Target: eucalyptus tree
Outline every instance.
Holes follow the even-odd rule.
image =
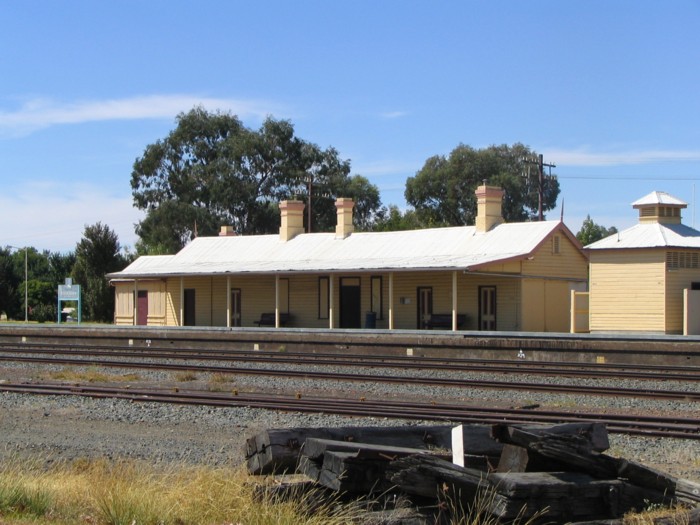
[[[135,206],[146,211],[146,217],[136,226],[140,240],[136,247],[142,253],[175,253],[196,235],[215,235],[221,225],[229,225],[239,234],[277,233],[279,226],[278,201],[297,197],[310,203],[312,230],[324,231],[335,225],[334,197],[356,197],[362,220],[369,220],[380,207],[377,189],[365,179],[350,176],[350,161],[340,159],[335,148],[323,149],[296,136],[291,122],[268,117],[257,131],[249,129],[234,115],[224,112],[210,113],[200,107],[177,116],[177,127],[163,139],[147,146],[142,156],[135,161],[131,178],[132,192]],[[342,194],[354,190],[354,195]]]
[[[534,151],[519,142],[511,146],[507,145],[491,146],[484,149],[476,149],[460,143],[448,156],[438,155],[428,158],[415,176],[407,179],[405,194],[406,202],[415,209],[419,222],[427,227],[445,225],[465,225],[474,224],[476,213],[475,189],[484,182],[504,188],[503,217],[509,223],[536,219],[538,215],[540,187],[540,171],[538,157]],[[554,208],[559,194],[559,185],[556,177],[546,174],[542,179],[542,208],[544,212]]]

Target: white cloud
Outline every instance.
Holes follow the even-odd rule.
[[[55,252],[64,252],[73,251],[81,238],[86,225],[92,225],[98,222],[106,225],[116,233],[121,245],[133,248],[137,238],[134,232],[134,224],[144,217],[144,213],[132,207],[132,196],[118,196],[107,194],[100,186],[62,184],[60,188],[50,183],[27,185],[10,194],[0,194],[0,224],[11,224],[13,228],[5,228],[0,236],[0,246],[10,245],[34,247],[39,250],[49,250]]]
[[[555,163],[559,166],[604,166],[635,165],[662,162],[685,161],[700,161],[700,150],[639,150],[611,152],[593,152],[585,148],[573,149],[575,150],[555,149],[543,150],[543,155],[550,161]]]
[[[76,124],[89,122],[119,120],[172,119],[179,113],[200,105],[211,111],[216,110],[229,111],[243,118],[249,117],[261,119],[275,112],[279,112],[280,108],[264,101],[205,97],[173,94],[174,95],[153,95],[119,99],[62,103],[47,99],[36,98],[25,102],[19,109],[12,111],[0,111],[0,136],[23,136],[37,130],[56,125]]]

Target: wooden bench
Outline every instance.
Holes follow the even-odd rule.
[[[426,327],[430,329],[443,329],[452,330],[452,314],[450,313],[448,314],[431,314],[430,320],[426,322]],[[457,314],[457,329],[461,328],[467,321],[467,316],[464,314]]]
[[[275,312],[266,312],[262,313],[260,318],[258,321],[254,321],[254,324],[256,324],[260,327],[264,326],[268,326],[275,327]],[[279,320],[280,326],[286,326],[290,318],[290,313],[279,313]]]

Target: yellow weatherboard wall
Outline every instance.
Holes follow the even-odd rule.
[[[666,329],[665,316],[665,252],[658,250],[601,250],[590,253],[590,331],[647,331],[664,333]]]

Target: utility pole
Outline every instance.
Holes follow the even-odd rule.
[[[537,162],[539,171],[538,172],[538,221],[544,221],[543,209],[544,187],[544,167],[548,167],[550,170],[550,177],[551,175],[551,168],[556,167],[556,164],[544,163],[543,160],[543,155],[539,153],[538,162]]]
[[[307,215],[307,234],[312,232],[311,220],[312,222],[312,186],[313,178],[311,174],[309,174],[308,182]]]

